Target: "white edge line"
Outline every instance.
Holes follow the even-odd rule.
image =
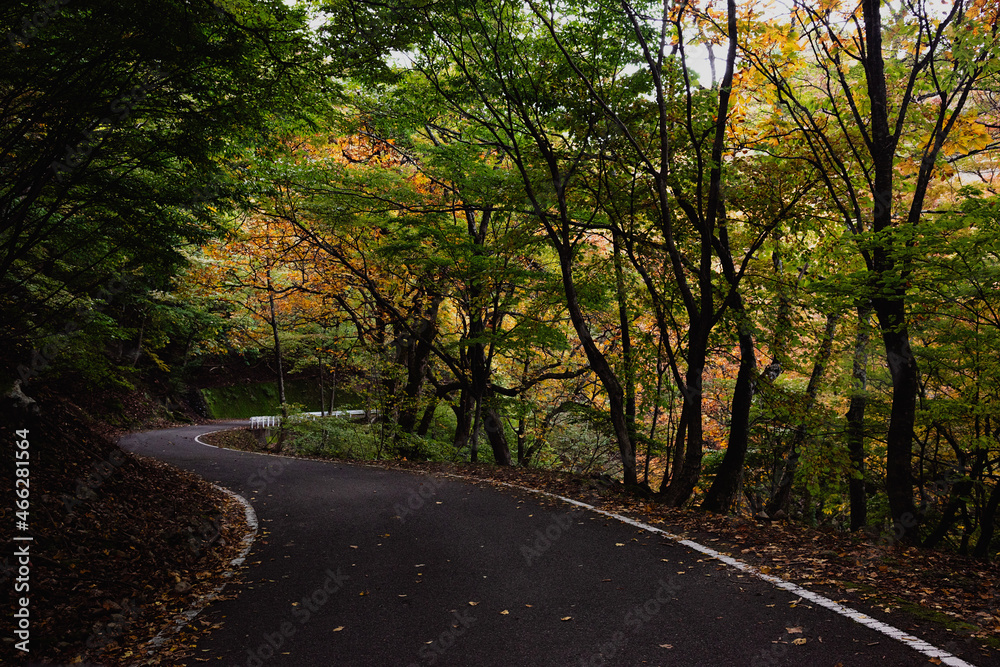
[[[169,626],[160,632],[151,640],[145,644],[147,656],[152,655],[172,637],[193,620],[210,603],[218,598],[228,582],[224,580],[208,593],[198,598],[190,608],[178,614],[173,625]],[[230,561],[228,568],[221,576],[228,581],[235,573],[235,569],[244,563],[247,556],[254,543],[259,526],[257,516],[251,504],[242,496],[226,488],[213,484],[214,488],[228,495],[238,502],[243,506],[248,530],[242,538],[241,543],[243,548],[238,556]],[[212,446],[205,443],[199,443],[208,446]]]
[[[220,432],[223,430],[215,430],[217,431],[212,431],[200,434],[194,437],[194,441],[204,446],[218,449],[219,447],[215,445],[212,445],[208,443],[204,442],[200,439],[201,437]]]
[[[751,565],[696,542],[692,541],[651,525],[611,512],[605,511],[586,503],[552,493],[495,480],[485,480],[446,473],[437,473],[446,476],[465,480],[482,481],[491,481],[501,485],[559,499],[565,502],[597,513],[647,531],[659,534],[743,572],[749,574],[883,634],[908,646],[930,658],[937,658],[944,664],[953,667],[973,667],[975,666],[950,653],[936,647],[921,639],[821,595],[778,577],[766,574]]]
[[[660,534],[693,550],[700,552],[733,568],[751,575],[794,594],[898,641],[931,658],[936,658],[949,667],[976,667],[968,662],[923,640],[819,594],[788,581],[762,572],[749,564],[717,551],[709,547],[648,524],[614,513],[603,510],[587,503],[552,493],[496,480],[471,477],[441,472],[412,470],[418,474],[434,474],[469,481],[479,482],[488,481],[509,487],[555,498],[575,506],[595,512],[647,531]],[[241,452],[339,464],[344,462],[260,452]],[[359,462],[355,465],[382,469],[386,467]],[[196,441],[207,447],[218,448],[200,441],[195,437]],[[223,488],[228,493],[233,493]]]
[[[202,433],[194,437],[194,441],[201,445],[212,448],[219,449],[220,447],[205,442],[200,439],[205,436],[238,428],[243,428],[240,426],[236,426]]]

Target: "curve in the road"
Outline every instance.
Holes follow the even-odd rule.
[[[512,485],[513,493],[475,485],[442,481],[413,483],[424,476],[377,467],[284,457],[262,466],[260,454],[218,449],[197,439],[209,429],[190,427],[129,436],[122,446],[177,465],[253,498],[262,522],[273,524],[252,550],[258,566],[249,572],[238,600],[221,600],[207,612],[226,624],[198,642],[204,658],[222,658],[229,665],[471,665],[632,665],[915,664],[930,659],[955,667],[970,665],[954,654],[696,542],[569,498]],[[577,509],[559,512],[531,498],[549,498]],[[878,642],[879,633],[899,642]],[[420,511],[408,512],[416,499]]]

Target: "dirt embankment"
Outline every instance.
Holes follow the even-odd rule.
[[[27,513],[16,516],[11,502],[0,510],[5,544],[13,544],[11,532],[32,538],[16,542],[30,552],[30,565],[22,595],[29,599],[29,654],[16,649],[12,628],[6,627],[0,647],[0,664],[79,662],[118,666],[138,657],[139,646],[167,626],[171,616],[214,585],[213,577],[232,559],[244,530],[242,511],[229,497],[197,477],[120,450],[113,441],[125,424],[144,412],[149,425],[165,425],[156,403],[135,395],[107,398],[119,402],[120,424],[93,420],[84,410],[60,397],[43,392],[31,406],[8,400],[0,408],[0,421],[7,452],[16,448],[10,444],[27,442],[29,492]],[[10,590],[21,573],[12,549],[0,556],[0,578]],[[0,482],[3,498],[14,498],[14,474],[7,473]],[[3,605],[8,627],[18,603],[13,599]]]

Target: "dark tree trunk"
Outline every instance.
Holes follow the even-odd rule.
[[[439,399],[436,394],[432,394],[429,398],[417,430],[417,435],[423,437],[427,435],[434,420],[435,414]]]
[[[740,323],[739,343],[741,356],[732,405],[730,430],[727,449],[715,478],[702,504],[702,509],[719,513],[729,512],[740,490],[749,437],[750,412],[756,384],[756,360],[753,340],[749,327]],[[737,318],[743,319],[746,315],[741,306],[736,311]]]
[[[336,402],[337,382],[337,374],[334,367],[331,374],[331,379],[330,398],[328,414],[332,415],[335,409]]]
[[[1000,483],[994,486],[989,499],[983,511],[981,518],[981,530],[979,538],[973,552],[974,557],[982,559],[988,559],[990,552],[990,547],[992,543],[998,517],[998,506],[1000,506]]]
[[[271,283],[270,275],[268,274],[267,281],[269,312],[270,316],[269,323],[272,331],[274,347],[274,359],[277,371],[277,382],[278,386],[279,400],[281,407],[282,416],[287,418],[287,405],[282,358],[282,353],[279,335],[279,330],[276,315],[276,310],[273,287]]]
[[[878,317],[886,352],[893,387],[889,427],[887,434],[886,473],[886,488],[892,519],[902,525],[913,525],[914,520],[919,522],[913,499],[912,452],[913,427],[916,411],[916,400],[919,389],[916,361],[911,349],[905,325],[903,301],[875,299],[873,304]],[[912,543],[916,541],[918,530],[907,530],[903,540]]]
[[[679,418],[674,440],[673,456],[668,468],[664,470],[664,473],[658,493],[665,500],[667,490],[673,475],[682,468],[685,454],[685,445],[687,438],[687,423],[689,414],[686,402],[682,402],[682,407],[681,414]]]
[[[456,418],[456,429],[453,444],[456,450],[460,451],[469,445],[470,436],[473,418],[473,407],[470,393],[467,388],[462,388],[457,402],[454,407]]]
[[[512,464],[511,456],[503,421],[498,412],[493,407],[486,407],[483,411],[483,416],[484,426],[491,448],[495,461],[498,465],[509,466]]]
[[[890,232],[893,223],[892,206],[894,160],[898,139],[892,132],[889,122],[889,108],[882,43],[881,4],[880,0],[862,0],[866,47],[863,60],[867,83],[867,93],[870,104],[870,133],[873,179],[873,228],[877,241],[872,252],[874,298],[872,304],[879,321],[893,387],[889,426],[886,438],[886,489],[892,519],[902,525],[911,525],[918,520],[913,499],[913,483],[911,467],[913,430],[917,395],[919,390],[917,364],[909,343],[905,304],[905,288],[901,283],[901,272],[894,255],[895,243]],[[918,529],[906,531],[904,540],[914,544],[918,538]]]
[[[682,469],[674,474],[665,494],[666,503],[679,507],[689,499],[700,478],[703,453],[703,377],[710,333],[714,322],[716,306],[714,298],[713,267],[715,257],[722,262],[724,270],[733,269],[725,229],[725,205],[722,183],[723,150],[726,142],[726,129],[737,51],[737,14],[735,0],[727,0],[727,34],[729,42],[727,50],[725,72],[719,88],[707,194],[704,199],[704,216],[686,200],[680,202],[691,221],[699,231],[700,255],[698,281],[700,291],[697,308],[693,308],[693,302],[688,306],[689,322],[689,344],[685,377],[684,398],[689,417],[687,423],[688,439]],[[670,142],[666,120],[661,109],[660,127],[661,145],[664,149]],[[735,275],[727,275],[728,280],[735,290]],[[663,195],[666,182],[660,186],[662,203],[666,201]],[[676,265],[678,258],[672,256],[671,261]],[[716,242],[723,252],[717,253]]]
[[[616,293],[621,334],[625,401],[625,418],[630,441],[635,456],[636,428],[636,385],[634,352],[631,339],[631,324],[628,312],[621,247],[621,240],[618,234],[613,234],[613,254],[616,282]]]
[[[407,379],[403,389],[402,403],[398,423],[402,433],[412,433],[416,427],[417,414],[419,409],[419,395],[428,371],[428,364],[434,341],[438,331],[437,322],[439,310],[443,297],[435,295],[423,314],[414,337],[408,341],[408,349],[405,355],[407,370]]]
[[[322,352],[319,352],[318,357],[318,381],[320,393],[320,410],[321,416],[326,416],[326,402],[325,393],[324,370],[324,366]]]
[[[700,323],[692,321],[689,334],[688,367],[685,376],[685,385],[682,389],[684,396],[684,404],[683,413],[687,418],[685,422],[687,436],[682,459],[679,450],[675,455],[675,462],[680,458],[680,466],[674,468],[669,485],[662,497],[666,504],[678,507],[688,500],[700,478],[703,449],[703,376],[708,344],[707,335]]]
[[[621,383],[604,354],[592,337],[581,306],[572,274],[572,265],[571,250],[565,245],[560,244],[558,248],[560,259],[560,266],[570,319],[579,337],[592,369],[601,381],[608,396],[611,423],[619,448],[623,469],[623,480],[626,485],[637,486],[637,475],[634,444],[630,436],[630,431],[626,412],[624,392]]]

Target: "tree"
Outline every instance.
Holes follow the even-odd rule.
[[[66,338],[64,328],[91,318],[87,313],[102,300],[98,295],[116,276],[131,276],[128,289],[162,290],[185,260],[180,248],[201,243],[221,231],[220,212],[238,199],[233,177],[240,161],[239,146],[258,142],[272,114],[290,110],[296,90],[301,94],[295,105],[311,104],[306,72],[320,65],[306,36],[303,13],[279,3],[157,2],[122,9],[119,2],[87,0],[62,5],[48,18],[32,2],[8,2],[0,12],[0,31],[6,39],[0,54],[0,304],[5,323],[3,344],[12,359],[31,357],[30,351]],[[21,366],[21,377],[36,375],[46,363]]]
[[[993,547],[1000,492],[994,475],[1000,462],[1000,432],[996,348],[1000,340],[997,288],[1000,284],[998,202],[967,186],[961,190],[959,203],[924,223],[917,242],[924,256],[914,260],[911,326],[922,371],[918,417],[915,429],[916,452],[914,469],[921,500],[918,512],[928,529],[921,544],[932,548],[950,539],[959,552],[987,559]]]
[[[820,172],[829,194],[866,265],[872,310],[877,318],[893,387],[887,447],[886,486],[892,519],[901,524],[912,524],[916,515],[912,461],[919,374],[909,332],[907,284],[913,268],[913,237],[922,225],[932,181],[951,172],[954,160],[987,149],[991,142],[976,105],[980,89],[994,79],[998,68],[998,8],[995,3],[957,0],[938,15],[923,3],[905,3],[887,17],[879,0],[864,0],[857,9],[831,2],[816,6],[796,1],[790,25],[772,26],[787,36],[781,40],[747,40],[742,49],[759,74],[772,85],[777,103],[775,129],[783,133],[798,133],[809,146],[809,162]],[[807,57],[788,47],[790,42],[805,44]],[[910,530],[906,539],[915,540],[918,531]]]

